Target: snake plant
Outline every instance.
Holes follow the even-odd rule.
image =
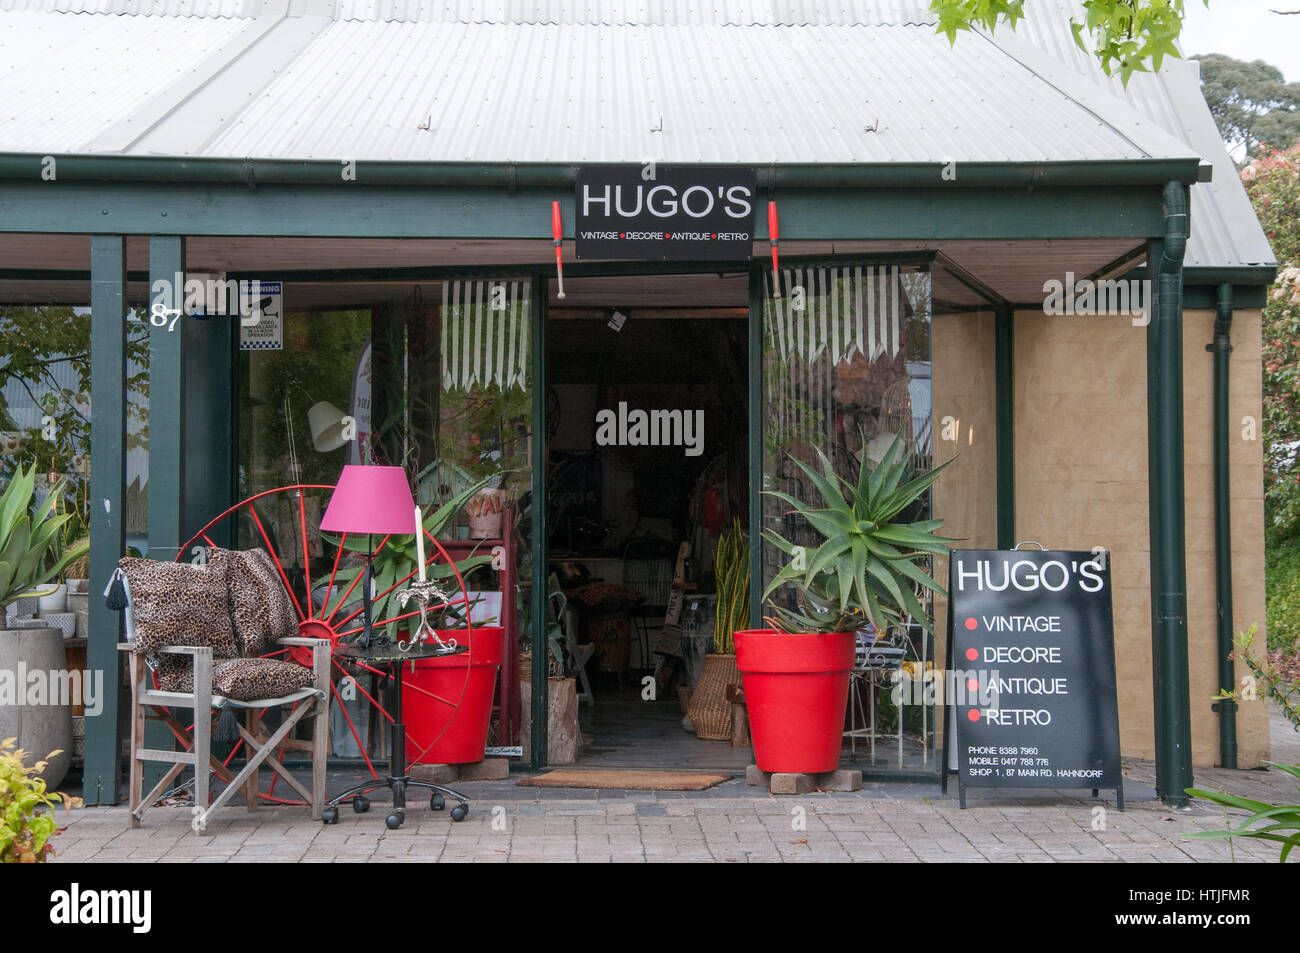
[[[714,636],[714,652],[718,654],[734,654],[734,632],[748,624],[750,605],[750,548],[741,529],[739,519],[734,519],[732,528],[720,535],[714,561],[717,596]]]
[[[54,515],[53,511],[64,489],[64,480],[55,485],[41,504],[32,510],[36,468],[34,463],[26,473],[19,467],[13,479],[0,497],[0,607],[14,601],[29,591],[55,579],[68,565],[89,551],[89,542],[85,541],[69,546],[51,560],[50,555],[55,548],[59,532],[70,518],[69,514]],[[5,625],[0,614],[0,626]]]
[[[812,506],[779,491],[763,491],[790,505],[825,541],[814,550],[793,544],[770,529],[762,535],[791,558],[774,577],[764,594],[765,601],[780,587],[792,583],[798,591],[799,610],[773,605],[774,615],[765,618],[776,628],[787,632],[854,632],[869,623],[879,631],[904,623],[908,617],[929,629],[929,619],[917,595],[917,586],[945,594],[931,576],[917,564],[929,554],[946,555],[951,541],[935,534],[944,521],[894,522],[930,488],[947,463],[923,473],[914,474],[902,449],[902,437],[896,437],[877,467],[871,468],[864,453],[856,485],[838,476],[831,461],[820,451],[821,472],[795,459],[822,498],[823,507]]]

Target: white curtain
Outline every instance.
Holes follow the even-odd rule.
[[[526,280],[511,281],[483,279],[448,281],[443,283],[442,296],[441,365],[443,390],[449,391],[496,386],[503,391],[512,386],[522,389],[526,386],[530,337],[530,282]]]

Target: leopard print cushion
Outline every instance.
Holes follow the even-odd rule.
[[[228,563],[230,614],[242,657],[253,658],[266,654],[280,638],[296,635],[298,619],[291,601],[273,561],[265,550],[233,551],[211,548],[208,561],[215,559]]]
[[[292,662],[263,658],[221,660],[213,665],[212,689],[215,694],[241,701],[250,701],[283,697],[313,685],[313,670]],[[164,684],[165,691],[193,692],[193,676],[187,666],[172,683],[177,687],[169,688]]]
[[[204,566],[124,556],[118,563],[128,580],[135,630],[134,653],[151,655],[159,645],[211,646],[215,658],[233,658],[239,654],[228,606],[227,584],[228,568],[225,561],[210,562]]]

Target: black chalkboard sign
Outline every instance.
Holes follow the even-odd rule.
[[[966,787],[1024,787],[1116,789],[1118,809],[1123,810],[1109,565],[1104,552],[953,550],[949,561],[949,599],[944,782],[952,769],[957,772],[960,804],[964,808]]]

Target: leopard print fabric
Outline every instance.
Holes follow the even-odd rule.
[[[227,563],[230,613],[242,658],[254,658],[267,654],[280,638],[296,635],[298,619],[291,601],[273,561],[265,550],[233,551],[211,548],[208,561],[215,559]]]
[[[123,557],[118,564],[127,577],[134,621],[133,652],[144,655],[153,654],[157,646],[170,645],[211,647],[216,658],[233,658],[239,654],[228,606],[228,568],[225,561],[209,562],[206,566]]]
[[[244,658],[216,662],[213,667],[212,688],[215,694],[241,701],[251,701],[283,697],[313,685],[313,671],[291,662],[264,658]],[[166,690],[185,692],[193,692],[193,673],[186,669],[175,682],[178,687]]]

